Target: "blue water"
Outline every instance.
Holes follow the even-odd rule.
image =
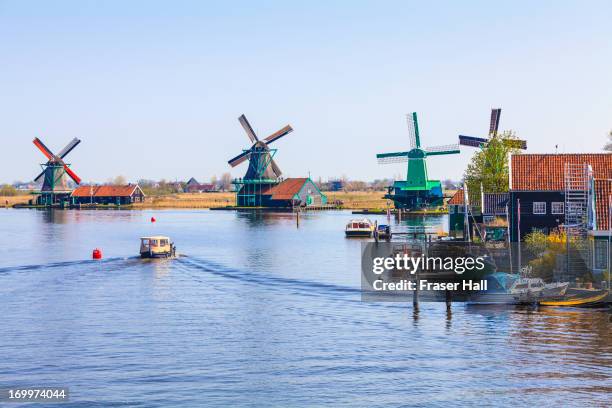
[[[455,304],[450,314],[442,303],[423,304],[417,314],[409,304],[360,302],[359,241],[343,238],[344,223],[353,216],[347,212],[303,213],[298,229],[291,214],[259,214],[209,211],[62,211],[0,210],[0,309],[3,319],[0,341],[0,387],[66,385],[70,390],[70,406],[190,407],[195,406],[526,406],[609,406],[612,402],[612,338],[609,312],[577,309],[484,308]],[[175,260],[146,261],[136,258],[140,236],[155,233],[171,235],[183,257]],[[445,224],[445,218],[410,219],[409,223]],[[98,246],[104,253],[104,261],[90,261],[92,250]]]

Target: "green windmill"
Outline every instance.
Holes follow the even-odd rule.
[[[455,144],[422,148],[421,143],[417,117],[417,112],[406,115],[409,131],[410,151],[377,154],[378,162],[382,164],[408,162],[406,180],[395,181],[393,186],[389,186],[385,198],[393,200],[396,208],[413,210],[430,206],[443,205],[443,194],[440,180],[429,180],[428,176],[426,158],[430,156],[456,154],[460,153],[459,146]]]

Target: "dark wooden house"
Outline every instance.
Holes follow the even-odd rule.
[[[589,165],[592,170],[592,178],[606,179],[612,177],[612,154],[606,153],[593,154],[524,154],[512,155],[510,160],[509,201],[511,240],[515,242],[533,231],[540,231],[547,234],[561,226],[565,221],[565,182],[568,165]]]
[[[184,192],[191,193],[195,193],[212,192],[217,191],[215,184],[211,183],[199,183],[196,179],[192,177],[185,185]]]
[[[84,204],[104,204],[127,205],[144,201],[145,195],[140,187],[136,184],[129,184],[127,185],[85,185],[77,187],[71,194],[71,204],[75,205]]]

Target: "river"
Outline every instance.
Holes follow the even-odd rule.
[[[261,214],[203,210],[83,211],[48,211],[0,209],[0,308],[3,318],[0,340],[0,387],[65,385],[71,391],[68,406],[183,406],[492,406],[609,406],[612,402],[612,338],[609,312],[597,310],[506,307],[477,307],[454,304],[450,314],[441,303],[424,303],[417,314],[410,304],[361,302],[359,288],[360,241],[343,238],[343,227],[352,214],[341,211],[303,213],[298,227],[292,214],[267,213]],[[140,235],[169,234],[183,256],[174,260],[147,261],[137,258]],[[444,228],[445,216],[405,220]],[[93,248],[102,249],[103,261],[90,260]]]

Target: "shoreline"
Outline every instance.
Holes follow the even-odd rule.
[[[135,210],[152,209],[206,209],[229,210],[248,210],[244,208],[232,208],[235,203],[235,192],[211,192],[209,193],[182,193],[147,197],[145,202],[118,206],[113,204],[105,205],[81,205],[81,209],[131,209]],[[315,210],[352,210],[356,213],[376,215],[386,214],[388,200],[383,198],[385,191],[364,191],[346,192],[340,191],[338,192],[324,192],[328,200],[328,205]],[[0,207],[25,208],[48,208],[43,206],[29,205],[28,201],[36,198],[33,194],[24,194],[15,196],[0,196]],[[431,215],[446,214],[446,210],[433,209],[410,212],[414,214]]]

